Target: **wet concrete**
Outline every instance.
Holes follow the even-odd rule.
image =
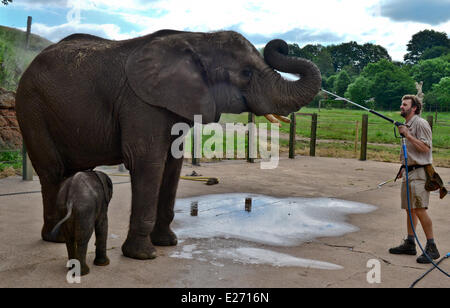
[[[351,201],[377,206],[376,210],[368,213],[350,214],[343,221],[359,229],[344,235],[320,237],[290,246],[251,241],[247,239],[222,237],[218,238],[181,236],[179,245],[175,247],[157,247],[158,256],[155,260],[139,261],[123,257],[120,248],[127,234],[131,198],[130,185],[126,176],[111,176],[114,183],[114,195],[110,205],[108,253],[111,263],[108,267],[97,267],[92,264],[94,257],[94,238],[90,242],[88,258],[92,273],[81,278],[81,285],[69,285],[66,280],[66,245],[43,242],[39,237],[42,224],[42,207],[40,194],[0,196],[0,287],[226,287],[407,287],[430,266],[417,264],[414,257],[390,255],[387,250],[400,242],[405,233],[406,215],[400,208],[400,183],[389,183],[378,189],[376,185],[393,177],[400,165],[396,164],[346,159],[299,157],[294,160],[282,158],[276,170],[261,170],[258,163],[234,162],[210,163],[195,168],[186,163],[182,171],[183,175],[196,171],[204,176],[214,176],[219,178],[219,185],[207,186],[200,182],[181,180],[177,196],[180,199],[213,194],[236,193],[257,194],[279,198],[317,198],[324,197]],[[438,195],[432,194],[429,214],[433,220],[437,245],[443,254],[450,250],[450,226],[448,222],[449,198],[439,200]],[[18,176],[0,180],[0,194],[21,191],[34,191],[40,189],[39,181],[23,182]],[[450,280],[438,271],[433,271],[417,287],[450,287]],[[381,284],[369,284],[366,279],[368,268],[367,263],[372,258],[381,262]],[[324,269],[299,266],[301,260],[312,260],[340,266],[340,269]],[[450,180],[450,169],[436,168],[445,182]],[[103,168],[108,174],[119,174],[117,168]],[[424,242],[424,235],[419,225],[419,237]],[[450,264],[443,262],[442,267],[448,271]],[[202,215],[200,203],[198,219]],[[182,228],[174,223],[174,229]]]

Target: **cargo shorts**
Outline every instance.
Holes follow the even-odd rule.
[[[409,181],[410,203],[411,209],[428,209],[430,195],[429,191],[425,190],[426,177],[425,168],[417,168],[417,169],[410,171],[408,175]],[[407,197],[406,180],[405,170],[403,170],[402,182],[401,193],[401,209],[408,209]]]

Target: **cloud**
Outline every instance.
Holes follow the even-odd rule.
[[[226,29],[236,31],[241,33],[250,41],[255,45],[259,46],[264,45],[274,38],[281,39],[289,43],[296,43],[300,45],[300,46],[308,44],[323,44],[327,45],[333,43],[340,42],[344,41],[344,37],[338,34],[332,32],[307,29],[294,28],[294,29],[284,32],[267,35],[256,33],[247,33],[240,29],[239,25],[235,25]]]
[[[389,1],[385,0],[380,3],[379,12],[381,16],[387,17],[395,21],[406,22],[408,21],[424,23],[432,25],[438,25],[450,20],[450,0],[391,0]]]
[[[223,30],[233,30],[241,33],[258,48],[274,38],[281,38],[290,43],[296,43],[302,46],[308,44],[338,44],[342,42],[355,41],[361,44],[368,42],[387,47],[390,55],[397,60],[401,60],[406,52],[406,45],[414,34],[424,29],[424,23],[433,30],[448,32],[450,25],[450,0],[318,0],[305,2],[296,0],[189,0],[16,0],[4,10],[12,10],[15,6],[22,11],[32,11],[34,23],[40,23],[38,30],[34,27],[32,31],[45,36],[54,41],[75,32],[83,32],[97,35],[112,39],[120,39],[145,35],[161,29],[169,29],[205,32]],[[76,14],[75,8],[80,8],[80,14]]]
[[[47,7],[51,6],[52,7],[66,7],[67,5],[68,0],[14,0],[12,4],[17,4],[22,6],[31,7],[47,6]]]
[[[104,24],[100,25],[92,24],[86,24],[68,23],[52,27],[46,25],[41,23],[35,23],[33,26],[33,33],[39,35],[48,39],[53,42],[56,42],[69,35],[76,33],[85,33],[90,34],[109,39],[119,40],[128,39],[135,35],[135,33],[122,34],[119,26],[112,24]]]

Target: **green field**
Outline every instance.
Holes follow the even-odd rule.
[[[359,158],[359,142],[355,153],[355,139],[360,140],[362,118],[362,114],[368,114],[368,160],[398,162],[400,145],[400,139],[395,138],[393,125],[384,119],[364,111],[348,109],[320,109],[320,113],[317,108],[302,108],[299,113],[318,113],[318,119],[316,156],[355,158]],[[435,166],[450,167],[450,112],[437,114],[437,123],[433,123],[433,157]],[[305,115],[297,115],[296,132],[297,137],[309,138],[311,130],[311,116]],[[247,123],[247,114],[234,115],[230,114],[223,114],[220,123],[235,122]],[[280,145],[283,151],[287,151],[288,144],[289,124],[283,123],[280,129],[281,140]],[[303,155],[309,155],[309,140],[302,141],[296,143],[296,154]],[[380,112],[388,117],[400,122],[404,121],[399,112]],[[264,117],[256,117],[256,123],[268,123]],[[426,118],[430,115],[435,117],[434,113],[423,112],[422,118]],[[358,138],[355,137],[358,130]]]
[[[354,141],[357,121],[359,122],[359,134],[361,130],[362,114],[369,114],[368,143],[398,144],[399,140],[395,138],[392,124],[381,118],[364,111],[341,109],[321,109],[319,113],[317,108],[303,108],[298,112],[305,113],[318,113],[318,119],[317,139],[325,139]],[[433,125],[433,147],[450,149],[450,113],[438,113],[438,123]],[[308,137],[309,139],[311,126],[311,116],[297,115],[297,127],[296,132],[298,136]],[[247,114],[234,115],[230,114],[223,114],[220,120],[220,123],[235,122],[247,123]],[[386,116],[400,122],[404,121],[399,112],[381,112]],[[289,133],[289,124],[283,123],[280,132]],[[256,117],[256,123],[265,123],[268,121],[263,117]],[[435,116],[435,113],[425,113],[421,117],[426,118],[430,115]]]

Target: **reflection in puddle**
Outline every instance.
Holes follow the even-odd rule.
[[[367,213],[376,210],[375,206],[360,203],[328,198],[276,198],[268,196],[252,194],[218,194],[191,198],[177,199],[175,207],[176,214],[172,227],[180,239],[202,239],[211,238],[234,239],[274,246],[296,246],[319,237],[340,236],[350,232],[358,231],[358,228],[345,222],[347,214]],[[270,264],[276,266],[296,266],[339,270],[340,266],[329,263],[303,259],[265,249],[246,247],[227,247],[212,249],[200,250],[194,245],[185,245],[183,250],[173,253],[172,257],[195,259],[201,258],[205,259],[231,259],[238,262],[249,264]],[[198,206],[198,216],[191,216],[191,202],[196,202]],[[246,210],[245,201],[247,197],[252,197],[251,211]]]

